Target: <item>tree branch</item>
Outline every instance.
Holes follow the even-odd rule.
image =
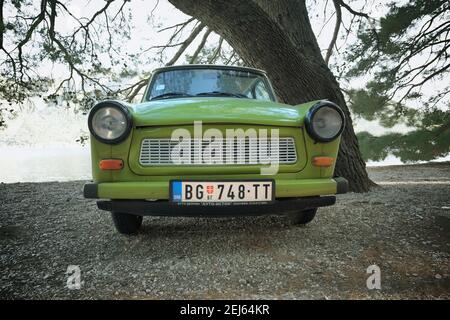
[[[196,58],[197,60],[199,54],[204,47],[210,34],[211,34],[212,30],[211,30],[207,28],[207,29],[199,45],[196,50],[193,54],[189,62],[190,64],[194,64],[196,62]]]
[[[368,14],[361,12],[357,11],[353,9],[347,4],[345,3],[341,0],[337,0],[334,2],[337,2],[340,6],[344,7],[348,11],[354,15],[358,16],[363,17],[369,20],[373,20],[372,19]]]
[[[166,63],[166,67],[174,64],[184,52],[187,48],[194,40],[202,30],[205,26],[203,23],[200,23],[192,32],[186,40],[184,41],[179,49],[172,58]]]
[[[161,32],[171,29],[180,27],[180,26],[182,27],[186,26],[191,22],[195,20],[195,18],[191,18],[181,23],[177,24],[158,30],[158,33]]]
[[[149,78],[146,78],[139,81],[139,82],[134,85],[135,86],[133,90],[127,97],[127,101],[130,102],[135,98],[142,88],[146,86],[149,80]]]
[[[213,55],[208,61],[208,63],[213,64],[217,59],[221,50],[224,38],[222,37],[221,36],[217,47],[213,54]]]
[[[342,22],[342,14],[341,7],[339,1],[340,0],[333,0],[334,5],[336,12],[336,19],[335,26],[332,38],[328,47],[325,59],[325,62],[328,66],[330,58],[332,54],[333,47],[335,46],[339,32],[340,26]]]

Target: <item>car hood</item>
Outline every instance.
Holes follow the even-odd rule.
[[[253,99],[237,98],[197,97],[183,98],[151,101],[138,104],[131,107],[135,126],[149,126],[180,125],[193,124],[194,121],[202,121],[205,123],[226,123],[249,124],[280,126],[299,126],[303,125],[304,116],[309,108],[314,102],[309,103],[296,106],[267,101],[261,101]]]

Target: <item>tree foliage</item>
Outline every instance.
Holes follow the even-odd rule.
[[[401,7],[394,2],[389,5],[389,12],[379,20],[379,28],[374,28],[372,24],[367,24],[364,29],[358,32],[358,42],[349,48],[348,60],[352,62],[346,76],[353,77],[366,75],[369,70],[374,78],[367,84],[367,91],[378,99],[382,98],[384,102],[397,101],[399,109],[404,101],[422,98],[425,105],[435,106],[440,102],[445,105],[449,102],[445,99],[449,93],[450,84],[446,83],[438,94],[427,98],[422,89],[429,83],[435,83],[447,77],[450,71],[450,62],[448,58],[450,43],[450,2],[446,0],[411,0]]]
[[[159,65],[171,65],[184,58],[185,51],[207,27],[193,18],[172,26],[160,27],[159,32],[172,32],[167,43],[144,48],[133,53],[122,44],[130,39],[133,28],[133,19],[130,7],[131,0],[109,0],[92,3],[86,1],[76,4],[91,5],[89,14],[76,14],[71,6],[74,2],[63,0],[16,0],[12,1],[0,0],[0,101],[12,105],[20,103],[33,96],[43,97],[46,101],[68,101],[87,110],[99,99],[109,97],[133,100],[146,84],[150,75],[149,71],[139,67],[144,63],[149,64],[153,62]],[[200,46],[192,61],[215,63],[239,63],[239,58],[222,38],[212,51],[206,42],[213,32],[208,31],[203,35],[205,40]],[[42,65],[58,67],[63,66],[68,69],[64,78],[56,78],[47,70],[42,70]],[[149,28],[153,27],[153,15],[159,0],[150,7],[148,18]],[[166,51],[172,52],[172,56],[167,58]],[[70,27],[65,27],[69,21]]]
[[[148,54],[160,65],[171,65],[185,59],[192,63],[241,63],[266,70],[281,101],[294,104],[325,98],[338,103],[349,118],[345,99],[333,74],[327,67],[311,25],[305,0],[287,0],[282,3],[265,0],[240,1],[236,0],[223,0],[200,2],[194,0],[170,1],[173,5],[189,16],[186,21],[162,28],[161,32],[172,32],[167,42],[161,45],[154,45],[140,49],[135,62],[138,71],[143,63],[149,64],[143,57]],[[132,18],[123,12],[131,0],[112,0],[89,2],[98,8],[90,11],[88,16],[75,15],[70,9],[71,1],[63,0],[17,0],[17,2],[2,1],[2,13],[6,2],[9,7],[7,16],[1,15],[2,24],[9,25],[9,21],[24,20],[22,28],[2,29],[2,38],[7,40],[0,48],[6,56],[5,62],[0,69],[15,88],[31,84],[48,85],[35,92],[55,91],[49,97],[56,100],[61,94],[65,100],[72,99],[88,108],[99,98],[114,97],[133,99],[148,81],[148,74],[129,72],[134,68],[127,63],[133,60],[123,41],[129,37]],[[343,133],[335,173],[347,177],[352,191],[366,192],[371,184],[364,165],[350,120]],[[39,66],[50,62],[68,67],[67,77],[57,84],[52,77],[44,78],[35,75],[48,76],[49,72],[39,72]],[[69,17],[77,23],[75,28],[65,31],[58,22]],[[132,84],[119,88],[121,80],[128,75],[134,77]],[[20,102],[23,97],[16,98],[11,94],[8,98]],[[81,91],[75,88],[77,81],[81,84]],[[77,98],[80,93],[84,101]],[[227,42],[233,47],[230,51]],[[123,70],[117,70],[123,64]],[[32,94],[30,90],[25,96]]]
[[[158,8],[158,1],[147,4],[149,28],[154,27],[169,35],[167,43],[149,46],[133,52],[122,45],[131,37],[133,30],[131,0],[113,0],[97,1],[87,15],[74,12],[70,0],[0,0],[0,127],[4,126],[7,119],[14,115],[14,105],[32,97],[40,96],[50,103],[64,101],[88,110],[97,100],[108,97],[133,100],[145,86],[150,75],[149,71],[139,67],[143,64],[171,65],[177,63],[210,63],[243,65],[244,61],[224,37],[216,34],[210,26],[201,22],[194,16],[171,26],[154,25],[153,14]],[[373,19],[370,5],[374,0],[335,0],[326,2],[309,0],[309,9],[323,5],[332,11],[328,21],[334,17],[335,25],[329,46],[323,50],[325,63],[333,70],[341,73],[340,81],[353,114],[368,120],[376,120],[388,129],[401,122],[414,129],[406,135],[374,137],[361,132],[359,141],[367,159],[382,159],[382,155],[397,152],[391,142],[395,140],[403,146],[401,150],[423,147],[424,152],[402,152],[402,160],[424,160],[444,155],[448,145],[444,138],[449,131],[448,116],[450,84],[447,80],[450,67],[448,56],[450,43],[449,1],[445,0],[413,0],[389,3],[387,13],[380,18]],[[255,6],[271,19],[278,22],[290,39],[294,41],[299,35],[298,26],[293,26],[292,14],[282,20],[269,10],[280,10],[271,1],[254,0]],[[64,78],[57,78],[41,67],[50,65],[57,67],[65,66],[66,72]],[[332,55],[345,59],[344,69],[331,63]],[[356,42],[337,46],[338,39],[350,39],[353,34],[358,38]],[[306,0],[289,0],[283,6],[300,7]],[[62,27],[67,20],[71,22],[71,28]],[[296,51],[308,50],[308,46],[303,46]],[[357,85],[368,80],[364,88]],[[342,46],[346,49],[342,57]],[[298,25],[304,21],[295,21]]]
[[[117,8],[113,8],[112,1],[104,1],[90,17],[78,17],[70,10],[69,3],[55,0],[30,1],[26,0],[16,0],[14,1],[1,1],[0,40],[0,49],[2,53],[2,61],[0,65],[0,100],[7,101],[11,103],[20,103],[31,96],[46,94],[46,99],[54,99],[62,90],[66,100],[88,105],[101,92],[108,94],[114,93],[103,83],[102,78],[113,80],[111,73],[112,65],[121,66],[125,70],[127,66],[123,57],[128,55],[121,51],[121,46],[116,46],[112,39],[129,38],[130,28],[124,6],[130,1],[125,1]],[[67,77],[55,83],[50,72],[41,72],[42,63],[61,64],[68,67]],[[61,25],[66,18],[74,21],[76,26],[68,31],[61,30]],[[106,66],[100,56],[108,56],[110,63]],[[80,90],[76,90],[75,81],[80,82]],[[55,23],[59,18],[59,26]],[[127,59],[132,60],[132,56]],[[78,92],[82,93],[81,97]]]
[[[388,129],[399,123],[404,123],[414,129],[405,135],[389,134],[376,138],[366,132],[358,135],[365,159],[382,160],[390,152],[405,161],[430,160],[448,154],[450,141],[448,138],[450,123],[448,115],[450,86],[449,78],[450,66],[449,54],[450,50],[450,2],[446,0],[410,0],[405,3],[390,2],[387,14],[380,18],[377,25],[370,21],[365,22],[357,33],[358,41],[348,49],[346,61],[350,61],[345,76],[351,79],[370,78],[365,87],[347,91],[352,110],[357,116],[370,120],[377,120]]]
[[[362,154],[365,160],[381,161],[391,154],[399,158],[403,162],[426,161],[432,160],[439,157],[443,157],[450,153],[450,111],[434,110],[420,115],[420,123],[415,124],[417,129],[406,133],[391,133],[376,137],[365,131],[357,134],[359,141]],[[442,123],[448,124],[444,127]]]

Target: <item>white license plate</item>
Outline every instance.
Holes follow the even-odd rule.
[[[266,204],[274,201],[274,180],[260,180],[258,181],[176,181],[171,181],[170,198],[173,203],[184,204],[204,204],[208,205],[237,204]]]

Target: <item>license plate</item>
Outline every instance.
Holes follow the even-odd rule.
[[[177,204],[221,205],[234,204],[267,204],[274,200],[274,180],[244,181],[179,181],[173,180],[170,185],[170,201]]]

